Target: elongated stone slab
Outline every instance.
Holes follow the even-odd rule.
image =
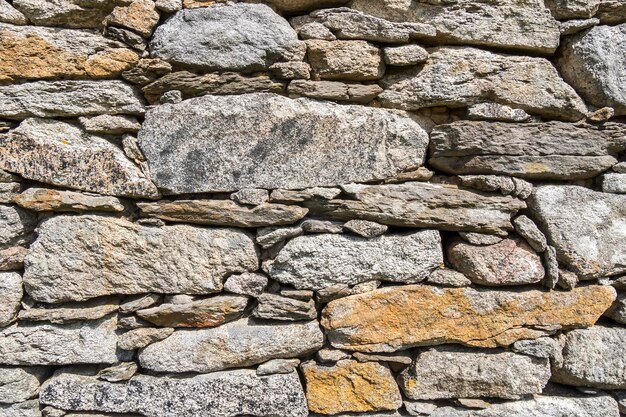
[[[436,168],[450,174],[501,174],[537,180],[568,180],[592,178],[605,171],[617,162],[617,155],[626,148],[626,129],[623,125],[615,123],[606,123],[600,128],[589,125],[577,125],[560,122],[514,124],[501,123],[461,121],[450,124],[437,126],[431,134],[430,163]]]
[[[242,319],[215,328],[194,330],[178,330],[166,339],[148,346],[140,353],[139,358],[142,368],[157,372],[212,372],[229,368],[249,366],[262,363],[271,359],[301,357],[320,349],[324,341],[324,335],[317,321],[282,324],[274,322],[264,324],[250,319]]]
[[[6,326],[16,320],[21,304],[23,294],[22,283],[22,278],[20,274],[15,272],[0,272],[0,327]]]
[[[576,121],[583,118],[587,109],[582,100],[570,86],[561,79],[556,69],[548,60],[541,58],[499,54],[472,48],[448,47],[430,48],[428,61],[423,65],[388,75],[381,81],[386,90],[378,96],[383,106],[411,110],[437,106],[464,107],[483,102],[492,102],[524,110],[529,114],[567,121]]]
[[[609,275],[618,275],[626,272],[626,252],[624,248],[626,244],[626,195],[602,193],[578,186],[554,186],[549,185],[537,187],[531,196],[529,202],[533,215],[542,227],[551,245],[555,247],[558,259],[582,279],[594,279]]]
[[[208,96],[187,100],[175,105],[162,105],[148,111],[139,138],[140,146],[148,161],[155,183],[166,194],[234,191],[245,188],[295,189],[383,179],[420,166],[424,158],[429,137],[419,124],[406,116],[384,110],[359,106],[345,106],[307,99],[291,99],[268,93],[258,93],[238,96]]]
[[[24,282],[27,293],[35,300],[45,302],[78,301],[109,294],[168,293],[206,294],[220,291],[224,279],[230,274],[256,270],[259,265],[252,237],[242,231],[231,229],[207,229],[183,225],[156,227],[143,226],[121,219],[89,215],[91,216],[59,216],[51,218],[40,225],[37,241],[31,246],[25,262]]]
[[[48,189],[44,188],[32,187],[17,195],[14,199],[15,203],[24,208],[35,211],[81,212],[88,211],[121,212],[125,209],[119,198],[69,191]],[[39,160],[37,165],[41,166],[41,160]]]
[[[503,234],[507,230],[512,230],[511,218],[517,211],[526,207],[524,202],[513,197],[466,190],[452,186],[419,182],[408,182],[403,184],[373,185],[350,184],[342,187],[352,199],[311,200],[304,203],[313,215],[341,220],[361,219],[373,221],[393,226],[426,228],[431,227],[444,230],[477,232]]]
[[[0,364],[13,365],[63,365],[81,363],[114,363],[122,359],[117,352],[117,337],[115,333],[118,318],[114,315],[97,321],[87,321],[63,325],[43,324],[15,324],[0,331]]]
[[[569,292],[513,291],[487,291],[470,288],[441,288],[419,285],[384,288],[331,301],[323,311],[321,323],[326,330],[331,344],[337,348],[366,352],[390,352],[415,346],[423,346],[453,343],[479,347],[507,346],[518,340],[536,338],[557,330],[592,326],[610,306],[616,296],[615,290],[607,286],[579,287]]]
[[[0,136],[0,168],[17,173],[26,178],[42,182],[70,188],[117,196],[155,198],[160,196],[156,187],[137,166],[124,155],[123,151],[102,137],[87,134],[80,128],[60,121],[32,118],[22,122],[19,127],[6,134]],[[91,205],[96,204],[94,198]]]
[[[81,0],[56,0],[52,2],[45,0],[14,0],[13,5],[29,19],[32,24],[46,26],[60,26],[74,28],[98,28],[102,26],[104,18],[117,6],[128,4],[133,0],[100,0],[93,2],[85,2]]]
[[[271,264],[269,271],[271,278],[285,284],[290,284],[299,289],[310,289],[317,290],[337,284],[353,285],[364,282],[375,280],[408,283],[417,283],[427,278],[432,271],[443,264],[440,233],[434,229],[404,234],[382,236],[370,239],[345,235],[325,234],[296,237],[288,242]]]
[[[261,377],[257,376],[254,370],[243,369],[181,378],[136,375],[127,382],[113,383],[102,381],[93,376],[81,375],[60,371],[47,381],[42,387],[40,397],[42,403],[66,410],[84,411],[83,410],[119,413],[138,413],[145,416],[164,417],[178,416],[199,417],[234,417],[248,415],[263,417],[307,417],[308,411],[302,386],[296,373],[270,375]]]

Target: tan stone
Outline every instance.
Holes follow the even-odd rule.
[[[129,6],[117,6],[107,18],[107,24],[124,28],[129,29],[138,33],[144,37],[150,36],[159,19],[159,13],[157,12],[155,4],[153,0],[134,0]]]
[[[89,211],[122,212],[124,207],[118,198],[110,196],[103,196],[95,194],[33,187],[26,190],[14,198],[15,203],[22,207],[30,210],[39,211],[78,212]]]
[[[381,52],[376,46],[364,41],[341,41],[307,40],[308,59],[314,73],[322,79],[329,80],[352,80],[356,81],[375,80],[383,77],[385,67]]]
[[[469,288],[439,288],[421,285],[410,285],[398,287],[390,287],[331,301],[323,311],[321,323],[326,330],[331,344],[337,348],[368,352],[389,352],[416,346],[423,346],[453,343],[479,347],[507,346],[518,340],[537,338],[558,330],[592,326],[603,313],[609,308],[616,296],[615,290],[607,286],[591,286],[577,288],[569,292],[544,292],[537,290],[500,291]]]
[[[323,414],[335,414],[343,412],[361,412],[391,410],[397,410],[402,404],[402,399],[398,388],[388,367],[375,362],[368,362],[362,363],[350,360],[343,360],[332,366],[321,366],[313,362],[308,362],[301,365],[306,383],[306,395],[310,411]]]

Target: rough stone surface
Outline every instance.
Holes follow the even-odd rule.
[[[23,263],[28,251],[26,248],[19,246],[15,246],[4,249],[0,249],[0,271],[22,270]]]
[[[39,408],[39,400],[30,400],[24,402],[13,404],[6,405],[4,404],[0,404],[0,412],[2,412],[4,417],[43,417]]]
[[[259,376],[277,374],[285,374],[289,373],[294,372],[300,363],[300,359],[273,359],[258,366],[255,373]]]
[[[38,307],[23,309],[19,312],[19,319],[22,321],[44,321],[56,324],[63,324],[75,321],[97,320],[117,311],[119,306],[117,297],[107,297],[103,299],[96,299],[81,303],[47,305],[40,308]]]
[[[462,287],[469,286],[473,283],[465,275],[457,271],[450,269],[437,269],[431,273],[427,280],[428,283],[431,284],[447,286],[454,287]]]
[[[287,12],[300,12],[315,9],[319,9],[329,7],[339,6],[345,4],[349,0],[268,0],[268,2],[276,7],[280,10]]]
[[[517,233],[524,238],[533,249],[538,252],[542,252],[546,250],[547,246],[547,241],[545,236],[533,221],[525,215],[521,215],[512,220]]]
[[[530,114],[571,121],[575,121],[584,117],[586,106],[573,89],[561,79],[557,71],[550,62],[542,58],[527,57],[499,54],[472,48],[440,47],[429,50],[429,59],[424,65],[387,76],[381,81],[385,90],[379,97],[384,106],[412,110],[434,106],[463,107],[487,101],[522,109]]]
[[[297,236],[300,236],[303,232],[304,227],[300,225],[292,227],[271,227],[259,229],[257,233],[256,242],[264,249],[272,247],[276,244]]]
[[[605,316],[609,317],[615,321],[622,324],[626,324],[626,293],[619,293],[617,298],[609,310],[605,312]]]
[[[581,287],[566,293],[555,292],[545,293],[537,290],[517,291],[482,291],[471,288],[441,288],[419,285],[379,289],[363,294],[348,297],[330,302],[322,313],[322,325],[327,331],[327,335],[333,347],[366,352],[389,352],[414,346],[423,346],[447,343],[459,343],[470,346],[483,347],[507,346],[518,340],[538,338],[555,330],[591,326],[609,308],[616,296],[613,288],[602,286]]]
[[[175,330],[171,328],[140,328],[138,329],[134,329],[120,335],[118,339],[118,348],[126,350],[131,350],[140,349],[158,341],[165,339],[171,335]]]
[[[248,72],[266,69],[275,62],[295,60],[301,60],[304,54],[304,44],[297,39],[296,33],[286,21],[267,6],[260,4],[246,4],[242,3],[180,11],[156,29],[150,44],[152,56],[176,64],[202,70],[239,71]]]
[[[139,358],[142,368],[157,372],[211,372],[229,368],[248,366],[262,363],[271,359],[299,357],[314,352],[323,346],[324,336],[317,321],[283,324],[273,323],[261,324],[249,319],[242,319],[215,328],[195,330],[179,330],[163,341],[152,344],[140,353]]]
[[[250,95],[217,97],[211,96],[187,100],[177,105],[163,105],[147,113],[143,128],[139,135],[140,145],[148,161],[156,184],[167,193],[185,193],[219,191],[231,191],[243,188],[302,188],[320,186],[331,186],[352,181],[368,181],[383,178],[421,165],[428,139],[424,130],[410,118],[383,110],[352,106],[342,106],[305,99],[292,100],[278,96],[259,93]],[[345,149],[351,149],[357,143],[364,158],[346,160]],[[224,108],[229,108],[229,116],[225,119],[222,113]],[[251,139],[249,131],[255,131],[256,135]],[[194,175],[181,175],[185,171]]]
[[[183,415],[191,417],[211,416],[220,417],[234,417],[246,415],[253,415],[261,417],[304,417],[308,415],[305,397],[301,384],[296,374],[279,374],[261,377],[256,376],[255,371],[243,369],[182,378],[160,377],[144,375],[136,375],[127,382],[115,383],[100,381],[94,377],[63,372],[58,373],[43,385],[40,399],[42,403],[64,409],[127,413],[136,413],[158,417],[167,417],[175,415]],[[167,395],[163,394],[166,389]]]
[[[382,225],[378,223],[365,220],[350,220],[343,225],[344,229],[366,238],[373,238],[384,234],[388,229],[387,225]]]
[[[270,277],[282,283],[290,284],[299,289],[311,289],[318,290],[336,284],[346,284],[351,285],[374,280],[408,283],[415,283],[424,280],[432,271],[443,263],[440,234],[436,231],[426,230],[404,234],[382,236],[368,240],[352,236],[327,234],[298,237],[290,240],[280,252],[271,265],[269,271]]]
[[[141,125],[135,117],[119,115],[99,115],[101,116],[87,117],[81,117],[79,120],[84,129],[89,133],[100,134],[112,134],[135,133],[140,129]]]
[[[268,279],[265,275],[258,273],[245,273],[241,274],[231,275],[224,284],[224,290],[232,293],[252,296],[256,296],[260,295],[268,284]]]
[[[120,200],[114,197],[101,196],[96,194],[91,194],[79,193],[71,191],[55,190],[33,187],[21,193],[14,198],[14,202],[23,208],[35,211],[79,212],[88,211],[120,212],[125,209]]]
[[[601,183],[602,191],[606,193],[626,194],[626,173],[605,173],[601,178]]]
[[[480,103],[469,106],[467,115],[470,120],[504,121],[505,122],[523,122],[528,120],[532,117],[523,110],[514,108],[496,103]]]
[[[37,397],[40,386],[40,382],[43,378],[45,371],[41,368],[22,368],[0,367],[0,404],[10,404],[22,402]]]
[[[0,272],[0,327],[6,326],[12,323],[16,318],[21,305],[21,300],[23,295],[22,284],[22,278],[20,274],[15,272]]]
[[[541,393],[551,375],[549,361],[499,350],[484,352],[466,348],[454,347],[436,347],[418,354],[411,366],[400,375],[399,382],[400,386],[407,397],[414,400],[427,400],[447,398],[477,398],[481,397],[513,399],[517,399],[524,395]]]
[[[346,80],[361,81],[376,80],[382,78],[385,68],[380,49],[366,41],[336,41],[330,42],[322,40],[308,40],[307,45],[307,54],[313,73],[322,79],[331,80]]]
[[[154,0],[134,0],[127,6],[119,6],[114,9],[111,14],[107,16],[106,21],[107,25],[117,26],[131,30],[144,37],[149,37],[159,20],[159,14],[156,9]]]
[[[555,356],[557,348],[555,340],[548,337],[543,337],[533,340],[520,340],[514,343],[511,348],[515,352],[540,358],[552,358]]]
[[[133,294],[149,292],[201,294],[213,293],[221,290],[223,279],[229,275],[257,269],[258,262],[252,239],[243,232],[231,229],[203,229],[184,225],[157,227],[141,226],[122,219],[93,216],[68,217],[58,216],[45,221],[39,228],[39,238],[31,247],[27,258],[24,278],[26,290],[33,299],[46,302],[77,301],[109,294]]]
[[[294,80],[289,85],[287,90],[290,95],[330,100],[352,102],[366,104],[370,102],[379,94],[384,90],[376,84],[367,85],[359,84],[351,84],[334,81],[321,81],[299,80]]]
[[[45,26],[61,26],[73,28],[97,28],[101,26],[105,17],[111,13],[116,6],[126,4],[130,2],[129,0],[102,0],[87,2],[80,0],[57,0],[53,1],[43,0],[14,0],[13,5],[29,19],[33,24]]]
[[[28,23],[28,20],[25,15],[16,9],[9,3],[5,0],[0,0],[0,22],[13,24],[16,25],[24,25]]]
[[[397,410],[402,404],[402,398],[392,375],[388,367],[374,362],[361,363],[350,360],[343,360],[332,366],[319,365],[314,362],[307,362],[301,365],[306,383],[306,395],[310,411],[325,414],[335,414],[343,412],[361,412],[391,410]]]
[[[28,212],[18,207],[6,205],[0,205],[0,248],[7,248],[16,245],[20,245],[29,242],[35,225],[35,218]]]
[[[428,57],[428,53],[425,49],[418,45],[413,44],[411,45],[407,45],[395,47],[388,47],[384,49],[384,57],[386,64],[394,66],[410,66],[419,64],[427,61]]]
[[[545,232],[549,242],[556,249],[558,260],[578,275],[580,279],[592,279],[610,275],[618,275],[626,272],[626,253],[623,249],[626,233],[623,228],[626,217],[626,196],[596,192],[579,186],[555,186],[547,185],[536,188],[530,200],[530,206],[534,217]]]
[[[309,320],[317,318],[317,313],[314,300],[303,301],[268,293],[257,296],[258,304],[252,315],[259,318],[287,321]]]
[[[134,362],[119,362],[121,363],[100,370],[97,374],[97,378],[105,381],[114,382],[126,381],[136,374],[138,370],[138,365]]]
[[[269,194],[267,190],[261,189],[254,189],[250,188],[240,190],[230,195],[231,200],[241,204],[253,206],[258,206],[269,201]]]

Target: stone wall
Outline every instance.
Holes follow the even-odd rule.
[[[328,415],[374,417],[617,417],[626,413],[626,0],[275,0],[227,3],[201,0],[0,0],[0,417],[299,417]]]

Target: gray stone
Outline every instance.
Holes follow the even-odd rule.
[[[349,359],[351,355],[341,350],[329,348],[324,348],[316,352],[316,357],[319,362],[324,363],[334,363],[344,359]]]
[[[95,216],[58,216],[49,219],[40,225],[38,239],[31,247],[27,258],[24,279],[26,290],[33,299],[44,302],[77,301],[109,294],[136,294],[149,292],[170,293],[206,294],[221,291],[223,279],[232,274],[258,269],[258,261],[252,238],[242,231],[231,229],[206,229],[183,225],[156,227],[141,226],[123,219]]]
[[[558,259],[583,280],[622,274],[626,271],[626,253],[623,249],[625,240],[624,223],[626,216],[626,196],[596,192],[579,186],[555,186],[547,185],[536,188],[529,202],[533,215],[545,233],[550,244],[555,247]]]
[[[182,9],[183,5],[181,0],[156,0],[155,3],[156,8],[166,13],[173,13]]]
[[[546,0],[545,3],[555,18],[561,20],[583,18],[591,18],[597,13],[599,4],[602,0]]]
[[[436,126],[431,135],[431,149],[429,162],[436,168],[450,174],[499,174],[515,176],[528,179],[555,180],[585,179],[594,177],[617,163],[616,155],[626,148],[626,130],[623,125],[612,123],[603,124],[601,128],[589,125],[576,125],[559,122],[515,124],[508,123],[460,121],[451,124]]]
[[[0,271],[4,271],[21,270],[23,267],[23,263],[28,251],[26,248],[19,246],[15,246],[4,249],[0,249]]]
[[[43,379],[45,372],[43,368],[32,367],[26,368],[0,367],[0,404],[10,404],[22,402],[37,397],[40,387],[40,383]]]
[[[282,11],[291,13],[296,12],[301,12],[310,10],[343,5],[349,1],[347,0],[268,0],[268,2],[277,8]]]
[[[626,194],[626,173],[607,173],[602,176],[600,180],[602,189],[603,192],[608,193],[622,194]]]
[[[360,81],[376,80],[382,78],[385,68],[380,49],[366,41],[341,41],[307,40],[307,58],[314,74],[324,80],[337,80]]]
[[[620,162],[616,164],[612,167],[612,169],[613,171],[619,173],[626,174],[626,162]]]
[[[8,325],[16,320],[18,312],[20,309],[23,293],[22,284],[22,278],[20,274],[15,272],[0,272],[0,328]]]
[[[343,223],[330,221],[312,219],[308,219],[301,222],[302,230],[308,233],[324,233],[339,234],[343,232]]]
[[[130,3],[130,0],[101,0],[89,2],[85,2],[80,0],[56,0],[52,2],[47,0],[14,0],[13,5],[26,15],[33,24],[47,26],[61,26],[75,28],[100,28],[104,19],[116,6]]]
[[[24,25],[28,23],[28,20],[25,15],[16,9],[9,3],[5,0],[0,0],[0,22],[13,24],[18,25]]]
[[[277,374],[286,374],[294,372],[300,363],[300,359],[273,359],[258,366],[256,370],[257,377],[258,376]]]
[[[0,205],[0,248],[7,248],[16,245],[20,245],[29,242],[33,230],[35,226],[36,220],[29,212],[17,207],[6,205]]]
[[[292,20],[292,24],[297,31],[300,38],[305,40],[310,39],[315,39],[331,41],[336,40],[336,37],[327,27],[320,23],[315,22],[311,22],[307,17],[304,22],[296,24]]]
[[[386,64],[394,66],[410,66],[419,64],[427,61],[428,57],[428,52],[419,45],[411,44],[412,45],[407,45],[395,47],[390,47],[384,48],[384,58]]]
[[[157,372],[212,372],[229,368],[250,366],[265,362],[271,359],[300,357],[314,352],[322,347],[324,340],[324,335],[317,321],[282,324],[274,322],[269,324],[261,323],[248,319],[242,319],[215,328],[192,330],[179,330],[163,341],[152,344],[139,353],[139,358],[142,368]]]
[[[339,220],[364,219],[392,226],[425,228],[434,227],[443,230],[491,233],[502,235],[513,228],[510,219],[519,210],[526,207],[524,202],[515,198],[470,191],[447,185],[417,182],[407,182],[402,184],[372,185],[350,184],[342,187],[351,199],[316,200],[305,201],[304,205],[310,209],[310,214]]]
[[[296,61],[289,62],[281,62],[273,64],[270,68],[271,73],[277,78],[289,80],[294,79],[309,79],[311,69],[308,63]]]
[[[413,362],[410,354],[410,352],[402,352],[391,353],[387,353],[371,354],[367,353],[355,352],[352,354],[353,358],[360,362],[385,362],[389,364],[404,365],[409,365]]]
[[[280,242],[293,238],[302,234],[303,230],[302,226],[294,226],[296,227],[282,228],[265,228],[259,229],[257,233],[256,242],[263,248],[269,248]]]
[[[558,286],[566,290],[572,290],[577,286],[578,282],[578,276],[572,272],[563,269],[559,269],[559,279],[557,283]]]
[[[280,289],[280,294],[281,296],[304,301],[308,301],[312,299],[315,293],[311,290],[298,290],[292,289],[286,288],[288,289]]]
[[[429,274],[443,263],[443,256],[441,248],[441,238],[438,231],[426,230],[409,233],[382,236],[368,240],[353,236],[326,234],[297,237],[288,242],[271,265],[269,272],[271,278],[299,289],[309,289],[318,290],[336,284],[346,284],[351,285],[374,280],[408,283],[417,283],[427,278]]]
[[[201,70],[209,70],[249,72],[266,69],[275,62],[297,60],[301,60],[304,55],[304,44],[297,39],[297,34],[285,20],[264,4],[245,4],[241,3],[178,11],[174,16],[158,27],[153,36],[150,45],[152,56],[182,66],[187,66]]]
[[[160,376],[136,375],[127,382],[119,383],[111,383],[98,380],[93,376],[75,375],[68,372],[59,372],[43,385],[40,397],[42,403],[68,410],[87,410],[124,413],[136,413],[146,416],[163,417],[178,416],[199,417],[203,416],[222,417],[234,417],[248,415],[263,417],[306,417],[308,413],[302,386],[296,373],[271,375],[258,377],[254,370],[244,369],[179,378]]]
[[[617,298],[611,307],[604,315],[612,319],[617,322],[622,324],[626,324],[626,293],[619,293]]]
[[[375,222],[364,220],[351,220],[342,225],[345,229],[358,235],[370,239],[382,235],[388,230],[387,226]]]
[[[103,299],[90,300],[86,302],[58,305],[54,305],[24,309],[19,312],[19,319],[22,321],[44,321],[56,324],[63,324],[75,321],[97,320],[117,311],[119,307],[117,297],[108,297]]]
[[[168,63],[159,59],[152,59],[146,58],[144,59],[140,59],[136,66],[122,73],[122,77],[129,82],[136,85],[144,86],[171,72],[173,67]]]
[[[474,104],[468,107],[467,115],[468,119],[473,120],[501,121],[506,122],[522,122],[527,121],[532,117],[522,109],[509,107],[509,106],[496,103],[485,102],[487,103],[480,103]]]
[[[597,17],[600,18],[602,24],[618,24],[626,22],[626,2],[623,0],[600,0]]]
[[[31,187],[14,198],[14,202],[23,208],[35,211],[79,212],[89,211],[120,212],[124,211],[124,206],[118,198],[93,194],[81,193],[70,191]],[[40,159],[37,163],[41,163]]]
[[[162,105],[148,112],[139,137],[141,147],[149,163],[154,180],[164,192],[176,194],[187,193],[232,191],[245,188],[287,188],[296,189],[319,186],[331,186],[352,181],[369,181],[386,178],[404,170],[419,167],[422,163],[428,140],[426,132],[408,116],[383,110],[358,106],[344,106],[305,99],[294,100],[275,95],[259,93],[239,96],[207,96],[188,100],[176,105]],[[356,146],[363,157],[355,159],[346,149],[353,150]],[[224,118],[223,108],[229,108],[229,116]],[[255,131],[251,139],[249,131]]]
[[[61,81],[38,81],[29,83],[0,86],[0,117],[19,120],[31,117],[70,117],[87,116],[103,114],[126,114],[139,115],[144,113],[144,106],[138,93],[131,86],[121,81],[113,80],[90,81],[86,80],[65,80]]]
[[[388,75],[381,81],[385,90],[379,97],[383,106],[411,110],[435,106],[464,107],[487,101],[522,109],[529,114],[570,121],[582,119],[587,111],[586,106],[573,89],[561,79],[556,69],[547,59],[499,54],[472,48],[440,47],[429,50],[429,59],[424,65]]]
[[[258,273],[245,273],[241,274],[231,275],[224,284],[224,290],[232,293],[252,296],[256,296],[261,294],[268,284],[268,279],[265,275]]]
[[[265,293],[257,296],[258,305],[251,315],[259,318],[286,321],[310,320],[317,318],[317,313],[314,300],[302,301],[274,294]]]
[[[547,239],[543,233],[531,219],[524,215],[520,215],[513,220],[516,232],[525,239],[530,246],[537,252],[544,252],[547,247]]]
[[[386,0],[352,0],[351,7],[368,14],[399,22],[427,23],[435,27],[438,35],[432,40],[438,43],[472,45],[547,54],[553,53],[559,44],[559,35],[558,26],[541,0],[529,0],[522,3],[515,0],[501,0],[496,2],[481,0],[461,0],[450,4],[436,1],[422,2]]]
[[[13,404],[5,405],[0,403],[0,412],[3,417],[43,417],[39,408],[39,400],[30,400],[24,402]]]
[[[586,29],[596,26],[600,23],[600,19],[594,18],[588,19],[580,19],[570,20],[563,22],[559,22],[559,28],[561,36],[565,36],[572,35]]]
[[[512,195],[524,199],[528,197],[532,191],[532,184],[523,180],[506,176],[494,175],[462,175],[458,177],[462,186],[472,188],[483,191],[492,192],[497,191],[504,195]]]
[[[510,399],[517,399],[525,395],[541,393],[550,378],[550,362],[546,359],[536,358],[499,350],[486,352],[473,349],[457,347],[435,347],[418,354],[410,367],[401,373],[398,383],[406,396],[414,400],[427,400],[447,398],[470,398],[491,397]]]
[[[469,286],[473,283],[465,275],[457,271],[450,269],[437,269],[430,274],[427,281],[430,284],[440,285],[454,287],[464,287]]]
[[[80,363],[100,363],[109,364],[116,363],[121,359],[117,352],[117,337],[115,333],[117,322],[117,316],[113,315],[97,321],[87,321],[63,325],[45,324],[29,324],[19,323],[0,330],[0,363],[10,365],[62,365]]]
[[[550,289],[554,289],[558,283],[559,279],[559,268],[556,250],[553,246],[547,246],[545,251],[542,255],[543,263],[545,270],[545,278],[543,282],[544,286]]]
[[[117,27],[109,25],[104,29],[104,35],[108,38],[124,43],[132,48],[138,52],[142,52],[142,55],[146,55],[144,53],[148,47],[146,40],[141,36],[130,30]]]
[[[133,329],[121,334],[118,338],[117,346],[121,349],[128,350],[132,350],[144,348],[149,345],[167,338],[174,332],[174,328],[139,328],[137,329]]]
[[[287,92],[291,95],[330,100],[344,101],[365,104],[370,102],[379,94],[384,90],[376,84],[367,85],[359,84],[349,84],[336,81],[323,81],[295,80],[290,83],[288,87]]]
[[[421,401],[408,401],[403,401],[404,407],[410,416],[417,416],[421,417],[430,416],[438,407],[435,403],[431,402]]]
[[[151,323],[142,320],[135,316],[129,316],[127,317],[121,317],[118,322],[119,327],[123,329],[132,330],[145,327],[150,327]]]
[[[553,361],[553,371],[552,380],[559,383],[570,385],[591,387],[603,389],[626,389],[626,363],[624,359],[626,355],[626,329],[622,327],[609,327],[602,325],[597,325],[587,329],[579,329],[566,333],[562,342],[562,358]]]
[[[135,312],[138,310],[148,308],[159,302],[161,300],[161,296],[158,294],[147,294],[143,295],[139,294],[141,295],[132,296],[125,298],[119,306],[119,311],[124,314],[127,314]]]
[[[270,202],[287,203],[299,203],[313,199],[320,199],[331,200],[341,194],[341,190],[338,188],[334,188],[315,187],[302,190],[289,190],[281,189],[273,190],[270,196]]]
[[[561,48],[557,64],[564,79],[574,87],[586,101],[598,107],[614,107],[616,115],[626,115],[626,94],[621,81],[626,75],[626,58],[622,52],[626,46],[626,23],[618,26],[598,26],[565,39]]]
[[[254,206],[258,206],[265,203],[269,201],[269,194],[267,190],[261,189],[242,189],[230,195],[230,198],[234,201],[240,204]]]
[[[459,235],[462,239],[469,243],[473,245],[483,246],[494,245],[502,241],[504,237],[488,234],[477,233],[471,232],[460,232]]]
[[[103,369],[98,372],[96,376],[98,379],[110,382],[115,382],[126,381],[136,374],[138,370],[138,365],[134,362],[119,362],[121,363]]]
[[[12,203],[15,197],[19,194],[22,189],[21,183],[15,182],[0,183],[0,203],[6,204],[8,203]]]
[[[518,353],[546,359],[553,358],[557,350],[557,346],[554,339],[547,337],[543,337],[533,340],[520,340],[512,344],[512,350]]]
[[[99,115],[101,116],[87,117],[83,117],[79,118],[79,121],[87,133],[102,134],[109,134],[114,135],[126,133],[136,133],[142,127],[135,117],[120,115]]]

